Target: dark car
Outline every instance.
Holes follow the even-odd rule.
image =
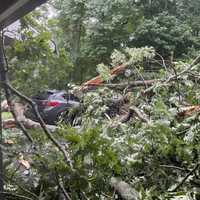
[[[37,104],[39,112],[42,118],[46,124],[53,125],[57,124],[59,121],[63,121],[72,125],[75,123],[74,121],[76,117],[80,111],[81,107],[81,104],[78,98],[72,94],[65,92],[67,91],[49,90],[47,90],[40,92],[36,95],[30,98]],[[31,119],[34,121],[38,121],[31,107],[29,105],[25,111],[25,115],[26,117]]]

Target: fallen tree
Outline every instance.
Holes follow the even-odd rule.
[[[49,142],[42,137],[40,132],[34,131],[34,141],[38,141],[36,144],[38,152],[28,152],[31,168],[38,173],[29,175],[34,179],[37,184],[32,185],[34,194],[38,195],[37,191],[42,189],[42,192],[51,191],[47,196],[58,193],[58,191],[62,191],[66,199],[113,199],[118,198],[126,200],[147,199],[155,199],[156,196],[160,199],[177,199],[180,193],[187,197],[188,192],[193,191],[194,182],[197,186],[199,177],[199,116],[200,110],[199,99],[199,88],[196,81],[196,76],[191,80],[191,74],[188,76],[189,71],[185,72],[185,69],[192,66],[192,73],[196,75],[199,69],[195,69],[195,65],[199,63],[196,60],[192,65],[182,66],[177,70],[176,76],[172,70],[160,75],[158,80],[146,80],[141,78],[139,81],[132,80],[128,82],[126,78],[122,77],[117,84],[105,83],[97,77],[94,82],[84,85],[88,87],[98,88],[87,93],[83,89],[83,102],[85,109],[81,116],[82,122],[78,130],[71,127],[63,126],[52,134],[67,153],[70,162],[63,162],[63,154],[58,150],[58,146]],[[19,121],[27,128],[40,128],[42,125],[36,122],[30,121],[23,116],[23,105],[17,107],[12,103],[16,119],[4,120],[4,128],[19,127],[19,124],[15,120]],[[107,112],[109,107],[113,106],[117,107],[116,117],[111,117]],[[12,91],[23,99],[27,99],[8,84],[7,85]],[[24,186],[30,188],[25,179],[19,179]],[[127,87],[136,87],[129,93]],[[20,162],[26,164],[26,155]],[[120,88],[120,92],[115,90],[116,87]],[[146,91],[150,91],[150,95],[146,95]],[[48,183],[47,189],[42,187]],[[197,194],[191,193],[194,197]],[[32,103],[29,98],[28,102]],[[19,187],[19,195],[21,191]],[[9,143],[12,141],[5,141]]]

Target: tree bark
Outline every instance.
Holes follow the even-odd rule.
[[[33,121],[29,119],[24,116],[24,107],[23,105],[19,103],[15,103],[13,107],[14,107],[14,111],[17,117],[17,120],[23,124],[25,128],[30,129],[41,129],[40,123]],[[15,119],[14,118],[10,118],[12,119],[3,120],[2,124],[4,129],[15,128],[17,127],[17,123]],[[55,131],[56,127],[56,126],[51,125],[47,125],[48,130],[52,132]],[[4,104],[5,105],[6,105],[5,101]],[[9,111],[9,108],[8,109]]]
[[[2,119],[1,104],[0,107],[0,199],[3,200],[4,200],[4,196],[3,191],[4,193],[3,186],[4,184],[3,179],[4,181],[3,173],[4,175],[3,168],[3,153],[1,148],[2,142]],[[2,71],[3,70],[4,70],[5,63],[4,58],[3,48],[3,44],[2,40],[3,40],[2,36],[0,34],[0,79],[2,83]],[[0,95],[0,102],[1,100],[2,92],[1,94],[2,84],[1,82]]]

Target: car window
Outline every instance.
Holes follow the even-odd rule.
[[[52,93],[48,91],[43,91],[39,93],[33,96],[32,95],[32,99],[41,100],[47,100]]]

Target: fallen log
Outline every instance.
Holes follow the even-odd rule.
[[[14,106],[14,111],[17,117],[17,121],[21,122],[24,126],[25,128],[30,129],[41,129],[41,127],[39,123],[31,120],[25,117],[24,114],[24,105],[23,105],[20,103],[15,103]],[[14,118],[9,119],[3,120],[2,125],[4,129],[17,128],[18,126],[18,124]],[[49,131],[55,131],[56,127],[57,126],[50,125],[46,125]],[[9,110],[8,106],[6,110],[3,111],[7,111]],[[6,103],[4,100],[4,105],[6,105]]]
[[[40,124],[37,122],[35,122],[29,119],[25,118],[24,119],[19,121],[21,121],[22,124],[23,122],[24,127],[28,129],[41,129],[42,131]],[[12,119],[3,120],[2,125],[4,130],[5,129],[17,128],[17,124],[15,120],[13,119],[15,118],[10,118]],[[56,130],[57,127],[52,125],[46,125],[48,129],[48,130],[52,132]]]

